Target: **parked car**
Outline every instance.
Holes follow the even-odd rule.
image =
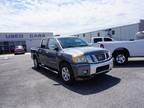
[[[109,50],[111,52],[114,59],[115,63],[119,65],[127,63],[128,59],[128,57],[144,57],[144,32],[140,32],[136,34],[137,39],[132,41],[120,41],[104,42],[99,42],[99,47],[105,48]]]
[[[25,52],[25,50],[23,46],[19,45],[20,46],[16,46],[14,50],[14,51],[15,56],[17,54],[24,54]]]
[[[53,70],[59,74],[64,82],[64,83],[69,84],[70,84],[74,81],[80,78],[85,78],[94,76],[98,74],[103,74],[109,72],[112,68],[113,66],[112,57],[109,51],[105,49],[88,46],[88,44],[83,40],[77,37],[60,37],[47,38],[42,40],[40,48],[32,48],[31,51],[31,56],[33,60],[34,64],[34,68],[39,68],[40,66],[44,67],[48,67],[48,68]]]

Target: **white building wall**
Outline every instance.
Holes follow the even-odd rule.
[[[90,42],[91,36],[91,34],[89,33],[85,33],[85,39],[89,42]]]
[[[93,37],[98,37],[98,32],[101,38],[102,37],[110,37],[116,40],[122,40],[120,41],[125,40],[131,40],[135,39],[135,35],[139,30],[139,23],[135,24],[127,25],[125,26],[115,27],[107,29],[95,31],[90,32],[86,33],[76,34],[80,37],[83,38],[89,42],[90,42],[90,38]],[[114,34],[112,34],[112,31],[114,31]],[[83,37],[83,34],[85,34],[85,37]],[[108,35],[109,32],[111,35]],[[110,31],[108,30],[110,29]]]
[[[121,30],[121,40],[131,40],[135,39],[135,35],[139,30],[139,25],[138,24],[134,24],[134,25],[125,26],[120,28]]]
[[[27,41],[26,39],[27,51],[30,51],[32,49],[30,48],[36,47],[40,47],[41,39],[28,39]]]
[[[121,28],[113,28],[113,29],[115,32],[114,36],[113,34],[112,37],[113,39],[117,40],[121,40]]]
[[[97,37],[97,33],[99,32],[95,31],[93,32],[91,32],[91,36],[93,37]]]

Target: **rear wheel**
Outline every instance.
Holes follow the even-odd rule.
[[[114,54],[114,58],[115,64],[120,65],[127,63],[128,59],[128,58],[127,54],[121,52],[117,52],[119,53]]]
[[[69,85],[73,83],[74,81],[74,77],[73,72],[70,65],[67,63],[63,63],[60,67],[60,75],[64,83]]]

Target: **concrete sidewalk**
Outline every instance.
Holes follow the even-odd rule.
[[[13,54],[3,54],[5,55],[0,55],[0,60],[8,59],[14,57],[12,56],[16,56]],[[23,55],[30,55],[30,53],[26,53]]]
[[[8,59],[12,57],[13,56],[15,55],[13,54],[6,54],[4,55],[0,55],[0,60],[3,59]]]

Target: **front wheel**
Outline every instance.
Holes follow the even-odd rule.
[[[128,59],[128,56],[126,54],[122,53],[118,52],[120,53],[116,53],[114,56],[114,58],[115,64],[119,65],[123,65],[123,64],[127,63]]]
[[[72,69],[70,65],[66,63],[63,63],[60,67],[60,75],[64,83],[70,85],[71,83],[72,85],[74,81],[74,77]]]

